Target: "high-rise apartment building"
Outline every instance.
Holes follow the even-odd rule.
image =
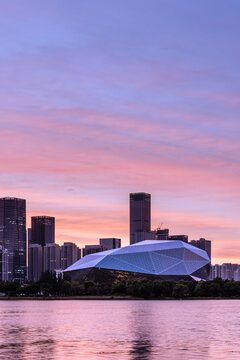
[[[31,219],[31,243],[34,244],[38,244],[42,246],[55,242],[55,219],[54,217],[46,216],[33,216]]]
[[[8,253],[7,249],[3,249],[5,248],[1,245],[0,246],[0,280],[3,281],[7,281],[8,279]]]
[[[140,232],[150,232],[151,228],[151,195],[146,193],[130,193],[130,244],[133,244],[137,242],[136,239],[135,233]]]
[[[17,198],[10,197],[0,198],[0,243],[8,252],[8,280],[13,281],[22,281],[26,279],[26,211],[26,200]]]
[[[42,252],[42,246],[38,244],[30,244],[28,248],[28,280],[36,282],[37,281],[39,281],[41,276],[43,267]]]
[[[103,251],[103,247],[100,245],[86,245],[85,248],[82,249],[82,255],[83,257],[87,255]]]
[[[182,241],[188,243],[188,235],[170,235],[168,238],[168,240]]]
[[[209,240],[204,239],[206,238],[201,238],[198,240],[192,240],[191,239],[190,244],[199,248],[206,251],[211,261],[211,241]]]
[[[211,268],[211,278],[212,280],[216,278],[221,278],[221,265],[215,264],[216,265],[212,265]]]
[[[59,245],[54,243],[49,243],[44,246],[43,249],[43,271],[49,271],[53,272],[57,269],[60,269],[61,265],[61,259],[60,253],[61,255],[61,249]]]
[[[99,239],[99,242],[103,249],[104,250],[109,250],[119,248],[121,248],[121,239],[115,238],[103,238]]]
[[[234,272],[234,281],[240,281],[240,267],[238,267]]]
[[[82,253],[81,247],[80,249],[78,246],[78,259],[81,259]]]
[[[168,240],[169,234],[169,229],[164,229],[158,228],[155,232],[156,235],[155,236],[156,240]]]
[[[74,263],[81,258],[81,252],[79,258],[79,249],[76,244],[75,244],[71,242],[64,242],[64,243],[61,247],[61,269],[65,269]]]

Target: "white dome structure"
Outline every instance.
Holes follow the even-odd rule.
[[[167,240],[169,241],[146,240],[132,245],[88,255],[79,260],[63,271],[69,274],[73,280],[87,279],[89,274],[94,272],[94,270],[101,271],[106,274],[107,271],[116,272],[120,272],[129,273],[129,275],[140,275],[150,278],[171,279],[175,280],[182,279],[192,279],[199,280],[208,278],[208,270],[210,261],[209,257],[205,251],[182,241]]]

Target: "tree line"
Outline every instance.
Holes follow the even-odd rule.
[[[42,296],[46,297],[51,296],[128,296],[136,298],[152,299],[157,298],[187,298],[208,297],[240,298],[240,282],[227,280],[223,280],[219,278],[209,281],[203,281],[197,282],[193,280],[191,281],[181,280],[177,282],[166,280],[151,280],[145,279],[141,280],[113,282],[107,283],[95,283],[91,281],[76,282],[76,281],[71,282],[67,275],[64,274],[64,277],[56,277],[56,273],[48,271],[42,274],[41,279],[37,282],[30,282],[23,284],[16,282],[0,282],[0,293],[4,294],[10,297],[13,296]]]

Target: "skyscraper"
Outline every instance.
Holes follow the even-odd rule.
[[[55,219],[54,217],[44,216],[33,216],[31,219],[31,244],[38,244],[42,246],[55,242]]]
[[[135,233],[138,232],[150,232],[151,226],[151,195],[146,193],[130,193],[130,244],[133,244],[137,242],[137,237],[135,237]]]
[[[154,231],[137,231],[136,233],[135,231],[134,238],[134,243],[140,242],[146,240],[156,240],[156,232]]]
[[[26,200],[22,199],[14,198],[10,197],[0,198],[0,243],[8,252],[8,278],[10,281],[14,280],[18,281],[22,281],[26,279]]]

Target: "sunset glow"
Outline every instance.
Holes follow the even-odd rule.
[[[44,6],[40,1],[32,3],[24,0],[18,3],[4,2],[0,4],[1,15],[0,82],[0,159],[1,169],[0,180],[1,196],[16,196],[27,200],[28,227],[32,215],[56,216],[56,242],[60,244],[69,239],[79,246],[98,243],[100,237],[122,237],[122,245],[129,244],[129,193],[142,191],[152,194],[152,229],[157,228],[160,224],[169,229],[171,234],[188,234],[190,240],[202,237],[212,240],[212,263],[240,262],[240,82],[239,65],[240,59],[239,36],[240,26],[239,19],[240,3],[235,0],[230,8],[227,2],[214,0],[197,2],[175,1],[174,8],[169,1],[151,1],[152,5],[136,0],[129,1],[127,9],[125,2],[108,0],[72,1],[71,5],[65,1],[53,0]],[[208,3],[208,13],[204,10]]]

